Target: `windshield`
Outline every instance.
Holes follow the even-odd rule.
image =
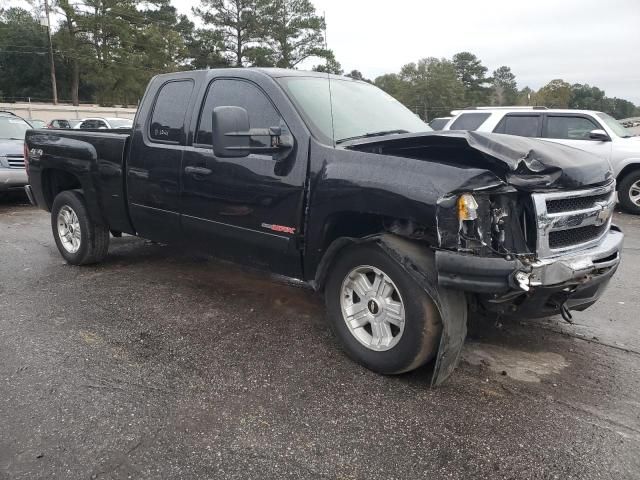
[[[111,126],[111,128],[131,128],[133,124],[133,121],[129,119],[121,119],[116,118],[112,119],[108,119]]]
[[[431,131],[430,127],[417,116],[395,99],[376,87],[366,83],[331,78],[331,95],[329,91],[329,78],[313,77],[285,77],[278,80],[299,111],[316,138],[326,143],[386,132],[416,132]],[[331,117],[333,112],[333,129]]]
[[[9,139],[24,140],[25,132],[32,127],[25,121],[17,117],[0,117],[0,139]]]
[[[601,112],[597,112],[597,116],[618,136],[624,138],[628,138],[633,136],[632,132],[623,126],[615,119],[609,115],[605,113]]]

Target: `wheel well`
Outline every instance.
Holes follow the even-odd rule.
[[[636,163],[634,164],[630,164],[624,167],[617,177],[617,186],[618,184],[618,187],[625,177],[631,173],[638,171],[640,171],[640,163]]]
[[[381,215],[356,212],[342,212],[328,219],[324,226],[321,258],[315,273],[314,287],[320,291],[324,286],[328,269],[339,252],[345,247],[360,241],[367,241],[367,237],[371,237],[386,233],[392,233],[407,238],[431,240],[426,228],[410,220]]]
[[[388,221],[387,217],[377,215],[352,212],[343,212],[330,217],[324,225],[322,251],[326,251],[335,240],[342,237],[357,238],[361,238],[385,231],[385,225]]]
[[[67,190],[81,189],[81,184],[78,178],[74,175],[64,170],[52,169],[45,169],[42,174],[42,189],[47,208],[50,211],[55,197],[61,192]]]

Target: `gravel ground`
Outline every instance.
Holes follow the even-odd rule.
[[[557,479],[640,479],[640,330],[638,317],[640,277],[640,218],[618,214],[617,221],[627,233],[624,261],[605,298],[590,310],[575,314],[576,325],[565,324],[558,317],[535,321],[474,321],[461,366],[443,387],[429,389],[429,368],[398,377],[380,377],[352,363],[339,349],[324,320],[322,302],[309,291],[202,256],[132,238],[113,239],[107,261],[99,266],[78,268],[66,265],[55,248],[47,214],[15,200],[0,201],[0,479],[311,478],[370,479],[416,478]]]

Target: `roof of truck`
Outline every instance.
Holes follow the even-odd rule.
[[[238,76],[242,76],[242,72],[258,72],[274,78],[293,77],[306,77],[325,78],[329,77],[333,80],[337,80],[359,82],[365,83],[342,75],[329,74],[322,72],[289,69],[277,68],[267,68],[249,67],[247,68],[231,68],[205,69],[159,74],[158,77],[166,77],[173,78],[196,73],[201,74],[226,72]]]

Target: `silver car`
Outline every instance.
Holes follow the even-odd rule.
[[[25,120],[9,112],[0,112],[0,193],[12,190],[22,190],[24,186],[28,183],[23,150],[25,134],[27,130],[32,128]]]

